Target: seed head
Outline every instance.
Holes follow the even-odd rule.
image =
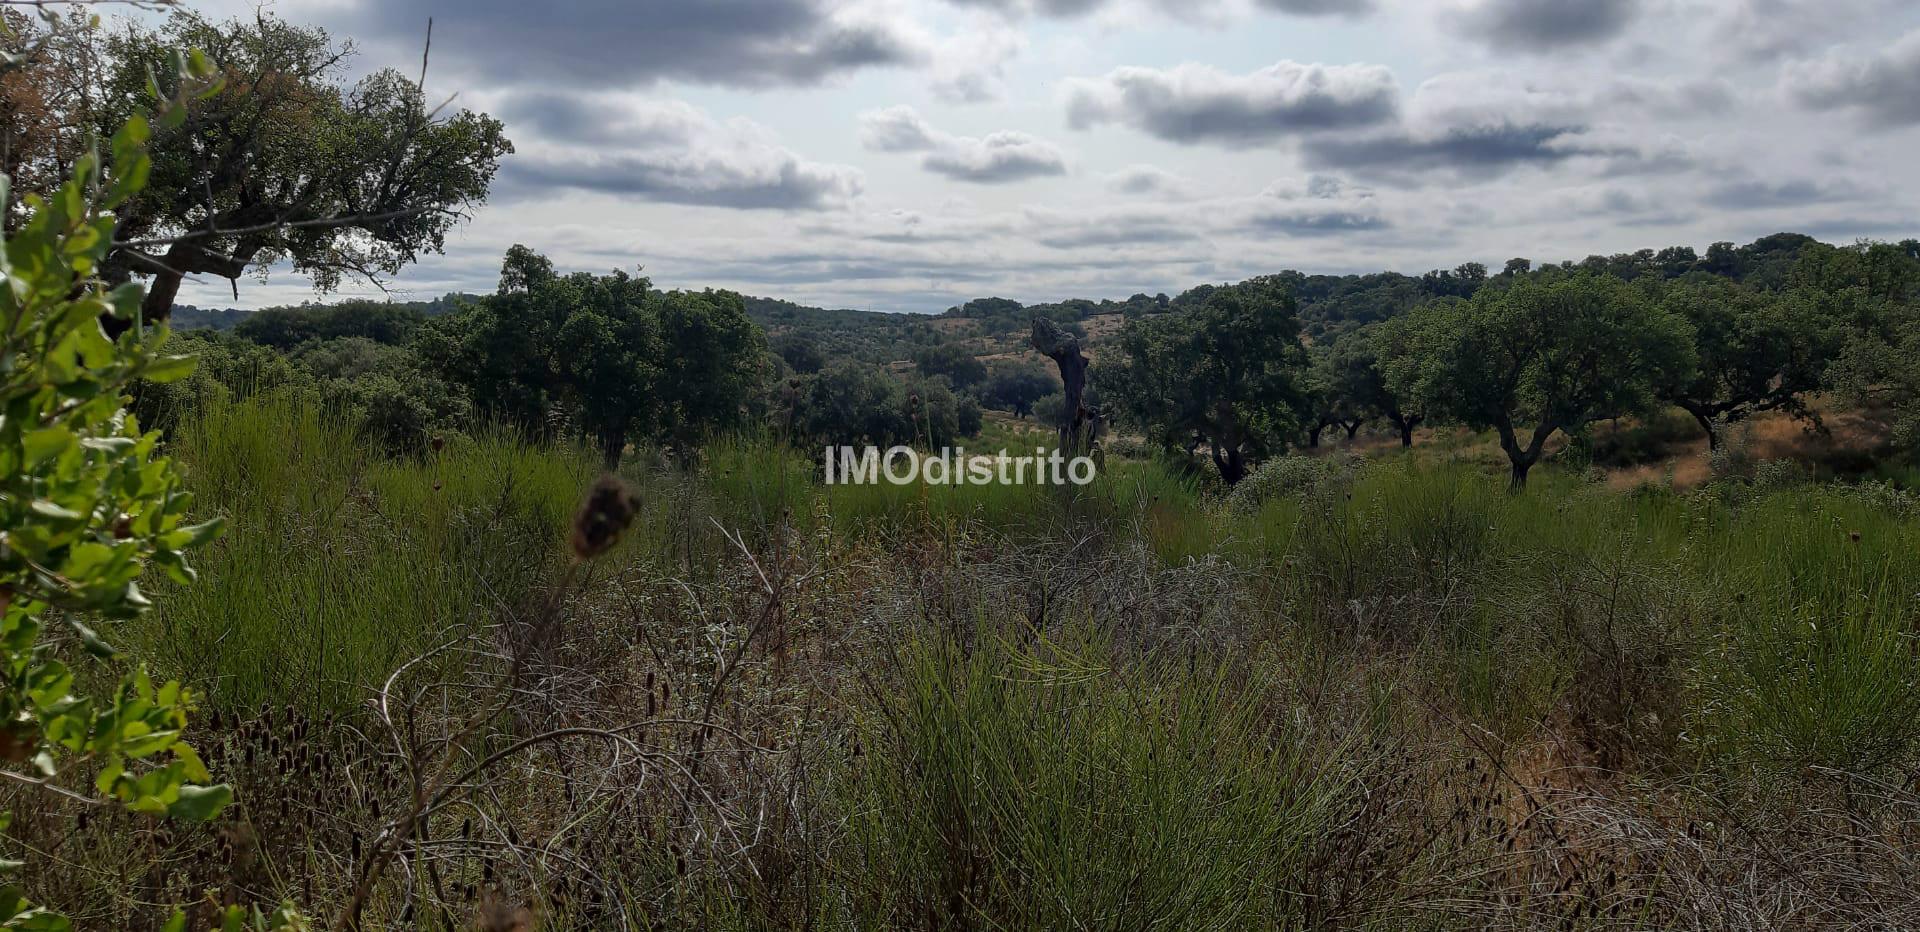
[[[608,473],[598,480],[576,514],[572,526],[570,545],[577,559],[584,561],[600,556],[612,548],[632,523],[640,507],[640,501],[618,477]]]

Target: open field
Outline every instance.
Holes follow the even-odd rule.
[[[89,927],[141,928],[142,903],[295,895],[311,903],[347,898],[357,858],[424,792],[448,796],[417,829],[421,844],[369,894],[370,920],[458,926],[488,909],[537,914],[545,928],[1070,926],[1123,911],[1174,927],[1897,926],[1914,923],[1916,801],[1904,777],[1920,749],[1912,629],[1920,604],[1920,507],[1895,491],[1722,482],[1696,492],[1620,491],[1556,470],[1513,497],[1496,469],[1331,460],[1308,481],[1221,500],[1149,463],[1118,463],[1090,489],[821,487],[801,456],[758,441],[719,445],[698,470],[628,468],[640,508],[618,548],[584,564],[565,552],[569,516],[595,472],[585,455],[478,438],[409,462],[363,450],[341,424],[296,401],[264,399],[212,409],[181,431],[177,449],[204,509],[230,515],[235,530],[200,558],[201,582],[155,593],[162,608],[117,635],[205,693],[195,740],[239,791],[233,818],[201,829],[43,809],[16,830],[72,868],[39,891]],[[457,780],[476,761],[540,734],[554,736]],[[469,735],[476,709],[505,710]]]

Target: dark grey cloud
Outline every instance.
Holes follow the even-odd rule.
[[[1453,27],[1462,34],[1481,40],[1499,49],[1516,52],[1550,52],[1575,46],[1605,42],[1622,35],[1642,11],[1642,0],[1459,0],[1448,13]]]
[[[1113,0],[947,0],[954,6],[991,10],[1010,17],[1033,15],[1062,18],[1083,16],[1113,4]],[[1376,0],[1256,0],[1257,6],[1273,11],[1302,16],[1335,16],[1358,17],[1368,15],[1376,9]],[[1144,0],[1151,5],[1171,15],[1189,16],[1211,12],[1216,5],[1216,0]]]
[[[1199,238],[1195,232],[1162,225],[1132,226],[1086,226],[1043,233],[1036,237],[1037,242],[1055,249],[1070,249],[1178,243],[1192,241]]]
[[[1004,131],[981,137],[954,136],[934,129],[912,107],[897,106],[860,115],[862,144],[869,150],[883,152],[925,152],[921,165],[928,171],[959,181],[984,184],[1007,183],[1067,174],[1067,156],[1054,145],[1025,133]]]
[[[1312,175],[1302,185],[1276,184],[1255,198],[1245,217],[1244,228],[1256,233],[1304,237],[1317,237],[1385,230],[1393,225],[1381,212],[1372,192],[1351,187],[1339,178],[1327,175]]]
[[[531,130],[541,143],[572,143],[619,147],[689,146],[701,132],[714,126],[706,116],[686,104],[652,101],[639,104],[629,100],[593,94],[538,91],[506,94],[491,111],[515,131]]]
[[[637,197],[657,202],[741,209],[818,210],[839,206],[860,192],[859,176],[833,166],[809,165],[790,159],[770,165],[754,165],[718,159],[689,160],[631,155],[573,157],[523,155],[503,165],[503,180],[512,188],[563,188]]]
[[[1374,0],[1258,0],[1260,7],[1301,16],[1330,16],[1361,17],[1372,13],[1375,8]]]
[[[1902,127],[1920,124],[1920,30],[1913,31],[1876,54],[1832,54],[1823,59],[1798,63],[1786,69],[1781,84],[1788,96],[1805,108],[1820,110],[1844,110],[1856,113],[1871,125]]]
[[[1703,200],[1708,205],[1730,210],[1745,210],[1775,208],[1797,208],[1820,204],[1859,200],[1864,192],[1858,187],[1847,181],[1801,179],[1773,180],[1751,179],[1720,184],[1709,190]]]
[[[1605,176],[1677,170],[1692,165],[1689,154],[1670,138],[1651,135],[1637,121],[1617,122],[1626,117],[1713,112],[1727,106],[1728,91],[1715,82],[1677,83],[1665,89],[1637,80],[1540,82],[1508,70],[1446,73],[1424,82],[1410,100],[1405,118],[1392,126],[1369,131],[1312,135],[1301,142],[1302,159],[1314,170],[1335,171],[1406,187],[1488,180],[1520,168],[1550,166],[1577,158],[1594,159],[1593,172]]]
[[[923,59],[924,51],[898,29],[885,23],[845,19],[828,0],[566,0],[557,3],[520,0],[363,0],[337,17],[354,36],[417,44],[424,36],[428,17],[433,19],[433,57],[436,64],[496,83],[544,82],[577,84],[592,88],[634,86],[664,79],[748,87],[808,85],[863,67],[911,63]]]
[[[507,95],[496,109],[511,127],[534,130],[519,154],[503,163],[502,180],[509,193],[561,188],[600,192],[669,203],[747,209],[818,210],[842,205],[861,193],[861,174],[850,167],[809,162],[775,142],[767,130],[746,121],[719,122],[686,103],[603,94],[572,95],[537,91]]]
[[[1268,211],[1255,214],[1250,220],[1250,227],[1257,231],[1295,236],[1325,236],[1388,229],[1391,225],[1387,220],[1370,213],[1329,209],[1321,210]]]
[[[1025,211],[1026,227],[1020,231],[1042,245],[1061,250],[1093,248],[1106,249],[1131,246],[1159,246],[1192,242],[1202,238],[1194,223],[1197,218],[1190,212],[1169,206],[1107,210],[1066,211],[1033,208]]]
[[[1401,131],[1375,135],[1334,137],[1309,139],[1302,148],[1308,164],[1319,169],[1348,171],[1363,176],[1405,181],[1436,172],[1478,179],[1496,176],[1521,165],[1555,163],[1586,152],[1572,143],[1582,127],[1573,126],[1497,124],[1454,128],[1432,135]]]
[[[1254,147],[1305,134],[1378,125],[1392,121],[1398,112],[1399,90],[1390,70],[1382,66],[1305,64],[1285,61],[1246,75],[1232,75],[1204,65],[1184,64],[1167,70],[1139,67],[1119,68],[1099,80],[1077,79],[1068,84],[1069,123],[1079,130],[1106,123],[1123,123],[1162,139],[1185,144],[1209,143],[1238,148]]]

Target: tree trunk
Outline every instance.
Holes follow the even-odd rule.
[[[1243,452],[1237,444],[1228,446],[1223,449],[1217,442],[1212,444],[1212,457],[1224,482],[1230,486],[1236,484],[1246,477],[1247,471]]]
[[[139,314],[145,326],[154,326],[168,321],[185,274],[212,274],[236,282],[264,244],[255,239],[245,239],[236,247],[232,256],[208,251],[195,243],[183,241],[173,243],[165,253],[157,257],[133,250],[116,251],[109,259],[103,275],[108,281],[117,284],[131,279],[134,274],[150,277]],[[109,338],[116,339],[134,325],[132,321],[105,316],[101,322]]]
[[[1322,434],[1325,429],[1328,425],[1324,424],[1317,424],[1309,430],[1309,447],[1316,449],[1320,447]]]
[[[1523,449],[1519,444],[1516,432],[1510,421],[1503,418],[1496,426],[1503,451],[1508,455],[1511,467],[1510,491],[1517,493],[1525,490],[1529,471],[1542,457],[1546,441],[1559,426],[1552,423],[1544,422],[1537,426],[1530,440],[1530,445]]]
[[[1355,439],[1358,429],[1363,426],[1364,422],[1356,421],[1342,426],[1346,433],[1346,438],[1350,443]]]
[[[1091,446],[1097,426],[1097,415],[1086,407],[1084,401],[1088,363],[1078,339],[1064,332],[1051,319],[1036,317],[1033,321],[1031,342],[1035,349],[1055,362],[1064,386],[1066,422],[1059,424],[1062,454],[1073,456],[1085,453]]]
[[[618,428],[610,428],[602,432],[601,438],[604,467],[607,472],[616,472],[621,462],[626,444],[626,427]]]
[[[1401,420],[1398,425],[1401,441],[1404,448],[1410,448],[1413,444],[1413,436],[1414,426],[1412,422],[1405,420]]]
[[[1686,409],[1694,416],[1707,436],[1710,452],[1718,450],[1720,442],[1719,434],[1714,419],[1704,410],[1693,408]]]
[[[1535,461],[1531,458],[1522,457],[1511,460],[1510,490],[1516,492],[1522,491],[1526,488],[1529,472]]]

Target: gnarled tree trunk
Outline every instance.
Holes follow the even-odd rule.
[[[1098,414],[1085,405],[1085,393],[1089,361],[1078,338],[1066,332],[1050,319],[1037,317],[1033,319],[1032,344],[1038,352],[1055,362],[1064,385],[1066,420],[1059,425],[1062,453],[1070,456],[1083,454],[1090,450],[1098,428]]]
[[[1517,493],[1525,490],[1530,470],[1542,457],[1547,439],[1558,429],[1558,425],[1544,422],[1537,426],[1527,447],[1521,448],[1514,425],[1503,419],[1496,427],[1503,451],[1508,455],[1511,467],[1510,480],[1510,491]]]
[[[1413,434],[1416,427],[1424,420],[1424,416],[1419,414],[1409,415],[1402,414],[1396,411],[1388,413],[1388,418],[1395,426],[1399,433],[1403,447],[1410,448],[1413,444]]]

